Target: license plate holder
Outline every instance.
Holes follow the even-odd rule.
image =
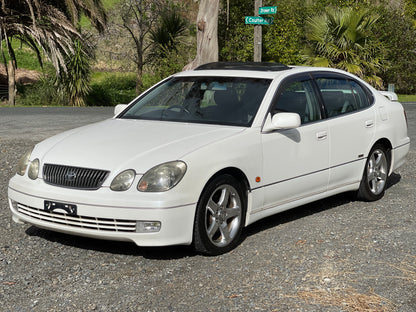
[[[62,203],[58,202],[49,201],[45,200],[44,203],[44,210],[47,212],[57,212],[62,213],[73,216],[77,215],[77,206],[73,204]]]

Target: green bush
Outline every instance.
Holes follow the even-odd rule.
[[[51,80],[47,79],[42,79],[30,85],[17,85],[17,91],[16,106],[58,106],[67,105],[67,100],[62,93],[58,91],[58,90]]]
[[[134,73],[95,73],[92,80],[91,89],[87,97],[86,102],[87,106],[114,106],[118,104],[125,104],[130,102],[135,97],[136,77]]]

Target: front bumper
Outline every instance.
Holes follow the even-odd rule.
[[[16,175],[10,181],[8,190],[9,204],[12,214],[13,220],[18,223],[28,223],[44,229],[80,236],[109,240],[130,241],[139,246],[160,246],[186,244],[192,244],[193,227],[196,205],[195,203],[180,205],[167,202],[162,200],[156,201],[154,206],[149,205],[143,206],[140,200],[136,200],[137,205],[132,205],[133,201],[128,194],[116,193],[109,190],[91,191],[84,191],[61,188],[46,185],[41,181],[33,182]],[[60,211],[44,211],[45,200],[76,205],[77,209],[76,215],[69,215]],[[159,223],[161,228],[156,231],[143,229],[143,220],[149,224]],[[152,194],[155,198],[159,198],[157,194]],[[141,195],[137,191],[136,198]],[[145,203],[149,204],[148,198]],[[44,185],[39,188],[40,183]]]

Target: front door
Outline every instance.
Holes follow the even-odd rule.
[[[270,111],[272,115],[281,112],[294,112],[299,114],[301,119],[301,126],[295,129],[284,130],[262,133],[263,159],[264,206],[263,210],[272,209],[274,213],[291,207],[287,206],[304,199],[319,195],[326,191],[329,177],[329,137],[327,122],[323,120],[317,94],[313,86],[313,82],[309,76],[303,76],[285,83],[280,87]]]

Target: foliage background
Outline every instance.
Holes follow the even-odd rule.
[[[387,90],[387,84],[395,84],[395,91],[404,94],[416,94],[416,0],[289,0],[283,1],[263,0],[263,6],[278,6],[278,13],[274,15],[275,21],[273,25],[262,27],[263,35],[263,61],[271,61],[294,65],[305,64],[307,41],[305,35],[307,31],[305,21],[312,16],[321,15],[331,6],[338,7],[351,7],[356,10],[370,9],[380,15],[373,36],[384,48],[386,62],[378,74],[383,79],[383,87]],[[86,101],[87,105],[112,105],[129,102],[136,95],[133,63],[134,47],[129,37],[120,26],[120,0],[103,0],[104,6],[107,10],[109,23],[105,32],[101,35],[93,29],[86,18],[81,18],[81,29],[91,35],[91,42],[95,49],[95,59],[93,63],[90,88]],[[227,11],[227,0],[220,0],[219,31],[219,60],[224,61],[253,61],[253,25],[244,25],[244,16],[254,14],[254,0],[231,0]],[[196,51],[196,18],[198,11],[198,3],[193,0],[176,0],[180,15],[186,22],[186,28],[176,48],[162,57],[146,59],[142,79],[143,85],[139,91],[143,91],[156,82],[181,69],[194,58]],[[44,77],[33,86],[20,86],[18,90],[18,103],[26,105],[67,105],[68,100],[62,97],[57,89],[53,87],[53,80],[47,66],[43,69],[37,66],[33,54],[23,45],[19,50],[18,63],[20,67],[40,70]]]

